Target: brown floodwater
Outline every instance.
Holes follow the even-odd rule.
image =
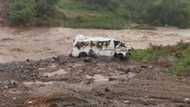
[[[165,28],[157,28],[157,30],[109,30],[87,29],[77,29],[57,27],[51,28],[43,27],[27,28],[21,27],[23,28],[4,27],[0,27],[0,63],[4,63],[14,61],[22,61],[28,59],[32,59],[36,60],[54,56],[61,55],[67,55],[70,53],[72,46],[72,42],[74,38],[77,34],[80,34],[90,36],[97,36],[110,37],[118,39],[123,41],[130,47],[132,47],[136,49],[143,49],[149,47],[150,44],[157,45],[174,45],[180,41],[182,40],[185,42],[189,42],[190,40],[190,29]]]

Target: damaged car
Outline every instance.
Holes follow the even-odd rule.
[[[130,54],[130,49],[128,49],[126,45],[122,42],[118,40],[112,38],[98,37],[88,37],[81,35],[77,35],[74,41],[72,50],[71,55],[73,57],[93,57],[104,56],[113,57],[121,59],[128,59],[128,58]]]

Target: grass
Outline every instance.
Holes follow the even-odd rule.
[[[190,18],[190,11],[189,13],[190,2],[187,0],[184,2],[179,2],[179,0],[167,0],[167,2],[164,0],[122,0],[40,0],[42,1],[34,0],[8,0],[7,12],[7,16],[8,22],[12,25],[37,25],[60,26],[76,28],[88,28],[111,29],[123,29],[127,28],[144,29],[151,30],[155,28],[152,26],[167,26],[165,25],[173,26],[177,26],[181,28],[185,28],[190,26],[190,22],[188,21]],[[132,26],[137,25],[139,26]]]
[[[64,25],[65,27],[80,28],[91,28],[106,29],[121,29],[126,27],[126,24],[125,24],[123,19],[119,17],[118,18],[114,16],[100,16],[92,18],[80,17],[70,19],[66,19]]]
[[[177,44],[179,45],[173,46],[168,46],[164,47],[160,46],[151,46],[150,48],[143,50],[144,49],[132,50],[132,54],[131,58],[136,61],[151,62],[156,62],[156,63],[167,67],[169,73],[173,75],[180,75],[184,73],[190,73],[190,43],[185,43],[181,42]]]
[[[63,27],[81,28],[90,28],[107,29],[121,29],[126,28],[127,24],[127,20],[124,18],[116,14],[110,10],[105,8],[99,8],[93,9],[83,2],[75,0],[60,0],[60,2],[57,7],[58,11],[65,17],[63,21],[63,19],[60,19],[58,22],[59,24],[65,26]]]
[[[171,5],[172,7],[175,3],[175,1],[170,1],[168,4],[164,4],[166,3],[159,0],[151,1],[146,0],[138,2],[138,0],[130,0],[126,1],[118,0],[112,0],[112,2],[110,2],[109,6],[106,5],[104,6],[96,4],[91,5],[86,3],[85,0],[60,0],[57,7],[59,12],[61,12],[61,14],[65,16],[65,18],[58,21],[58,24],[65,26],[63,27],[80,28],[89,28],[110,29],[120,29],[131,28],[130,24],[131,25],[135,23],[137,23],[141,26],[134,27],[137,29],[144,29],[151,30],[155,28],[152,26],[145,26],[147,25],[151,25],[151,24],[159,26],[168,25],[182,27],[186,25],[189,25],[187,21],[189,18],[189,12],[177,7],[169,8],[164,8]],[[180,12],[180,15],[175,16],[175,14],[179,14]],[[173,18],[168,19],[169,16]],[[186,6],[185,9],[190,6]],[[156,16],[160,14],[162,15],[160,16]],[[182,5],[182,3],[178,5]],[[172,4],[174,2],[172,6],[171,2]],[[148,2],[146,3],[143,2]],[[154,13],[159,13],[157,14]]]

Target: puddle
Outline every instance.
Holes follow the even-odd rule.
[[[109,81],[109,78],[104,76],[100,74],[94,74],[96,75],[92,76],[87,75],[86,78],[89,79],[93,79],[95,83],[96,82],[105,82]]]
[[[61,76],[63,76],[68,73],[64,70],[62,69],[60,69],[54,72],[44,73],[43,72],[43,76],[50,77]]]

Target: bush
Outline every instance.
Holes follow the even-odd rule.
[[[190,5],[189,5],[187,0],[187,2],[183,2],[186,0],[162,0],[161,2],[155,5],[147,11],[149,12],[148,16],[146,20],[146,22],[154,24],[169,25],[181,27],[185,27],[189,26],[190,23],[188,22],[190,19],[190,10],[189,12]]]
[[[186,27],[190,27],[190,1],[186,0],[123,0],[111,0],[111,4],[116,3],[117,3],[117,7],[112,7],[112,9],[110,9],[115,11],[117,15],[127,16],[126,20],[129,22],[141,24],[146,24],[161,25],[163,26],[168,25],[182,27],[182,28]]]
[[[45,17],[53,15],[55,12],[55,5],[57,4],[58,0],[35,0],[36,2],[35,11],[36,9],[37,17]]]
[[[38,24],[43,23],[43,22],[48,20],[48,17],[50,17],[54,15],[55,13],[55,4],[59,1],[57,0],[9,0],[8,3],[8,18],[10,23],[16,25],[20,24],[24,25],[29,24]]]
[[[147,11],[152,5],[155,1],[156,0],[127,0],[123,1],[120,1],[119,4],[122,4],[124,8],[123,7],[124,11],[128,11],[127,15],[128,14],[129,21],[135,23],[133,22],[138,23],[143,23],[145,18],[146,17],[148,13],[147,12],[149,11]]]
[[[91,5],[98,6],[108,6],[111,2],[111,0],[85,0],[85,2]]]
[[[34,19],[36,14],[34,13],[36,13],[35,8],[35,1],[33,0],[9,0],[8,5],[8,18],[11,24],[24,24],[30,22],[32,22],[33,18]]]
[[[158,65],[163,66],[164,64],[169,65],[167,68],[168,73],[172,74],[173,75],[180,75],[184,73],[186,73],[190,74],[190,53],[190,45],[189,43],[185,43],[181,42],[175,46],[168,46],[164,47],[160,46],[153,46],[147,49],[142,49],[132,50],[131,57],[132,60],[146,62],[148,63],[153,62]],[[159,62],[162,61],[161,63]]]
[[[190,27],[190,0],[9,0],[8,7],[8,16],[9,21],[13,24],[26,24],[30,23],[43,24],[54,23],[57,19],[57,23],[61,23],[67,25],[67,27],[78,27],[105,28],[113,28],[113,26],[117,25],[117,28],[126,28],[126,24],[127,25],[131,23],[135,23],[139,24],[146,25],[146,24],[163,26],[168,25],[175,26],[183,28]],[[57,12],[55,6],[57,6],[58,11]],[[66,19],[61,17],[65,15]],[[74,17],[76,17],[81,17],[78,19]],[[106,18],[108,15],[109,19]],[[59,1],[59,5],[56,5],[58,3]]]

